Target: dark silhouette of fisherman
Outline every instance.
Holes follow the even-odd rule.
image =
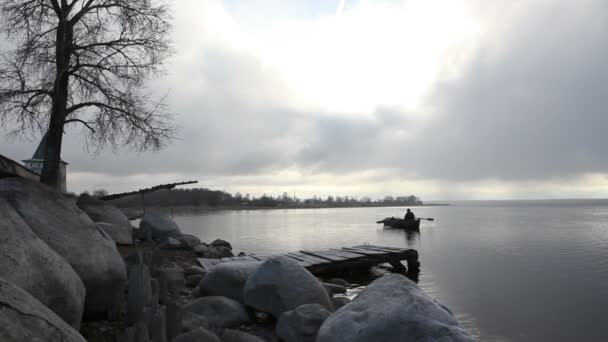
[[[415,216],[413,212],[408,208],[404,218],[404,220],[408,221],[410,220],[414,220],[415,218]]]

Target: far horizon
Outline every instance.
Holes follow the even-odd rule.
[[[299,197],[336,195],[377,196],[408,194],[438,201],[608,198],[608,162],[603,147],[608,145],[605,110],[608,106],[608,74],[602,56],[607,55],[605,40],[608,24],[604,1],[514,3],[510,1],[380,1],[340,0],[324,2],[255,2],[183,0],[171,4],[175,24],[171,37],[175,54],[165,62],[166,73],[148,84],[153,94],[167,94],[167,109],[176,116],[177,138],[159,153],[138,153],[125,149],[99,151],[85,140],[86,127],[67,126],[61,157],[68,162],[67,190],[77,193],[102,188],[115,193],[194,178],[207,188],[260,195],[295,191]],[[14,123],[8,120],[0,129],[0,154],[19,161],[30,158],[38,145],[40,131],[16,140],[6,135]],[[11,42],[0,39],[0,48],[10,47]]]

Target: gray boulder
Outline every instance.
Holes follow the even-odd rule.
[[[401,274],[390,274],[377,279],[359,294],[354,300],[337,311],[328,318],[320,328],[317,339],[318,342],[328,342],[399,341],[409,340],[416,341],[474,341],[473,337],[463,328],[459,324],[452,314],[447,311],[431,298],[413,282]]]
[[[244,303],[243,292],[247,279],[255,272],[262,262],[232,262],[228,263],[219,264],[210,270],[198,284],[199,291],[199,295],[222,296]]]
[[[203,274],[195,274],[187,276],[185,283],[185,286],[188,287],[192,288],[197,287],[201,280],[204,276]]]
[[[40,341],[75,342],[86,342],[86,340],[74,329],[52,311],[24,290],[0,278],[0,341],[7,342]]]
[[[165,239],[165,240],[162,244],[162,249],[175,250],[184,249],[184,247],[181,241],[177,239],[172,237],[169,237]]]
[[[318,304],[305,304],[293,310],[284,312],[279,319],[276,328],[276,333],[282,340],[292,342],[315,342],[317,335],[319,329],[323,323],[331,314],[326,308]]]
[[[0,242],[0,269],[5,280],[10,282],[28,292],[74,328],[79,329],[84,308],[85,290],[83,283],[69,263],[35,235],[11,205],[7,203],[4,199],[0,198],[0,231],[2,235]]]
[[[231,329],[225,329],[221,336],[223,342],[264,342],[264,340],[258,337],[248,333],[242,331]]]
[[[201,242],[199,238],[193,235],[186,234],[182,234],[182,235],[176,238],[180,241],[181,241],[183,246],[188,248],[190,249],[194,248],[194,246],[201,244]]]
[[[202,258],[217,259],[227,257],[233,257],[234,255],[228,247],[222,246],[217,246],[217,247],[203,243],[193,247],[193,251],[197,254],[197,256]]]
[[[207,271],[201,267],[199,266],[190,266],[184,270],[184,273],[187,275],[192,275],[201,274],[203,275],[207,273]]]
[[[342,307],[351,302],[351,300],[347,297],[339,296],[341,297],[332,297],[331,300],[334,307],[334,310],[338,310]]]
[[[113,238],[116,243],[123,244],[133,244],[132,233],[133,228],[128,218],[121,210],[105,201],[100,200],[84,193],[78,198],[77,205],[95,222],[102,222],[113,225],[111,231],[106,230],[107,233]]]
[[[140,229],[142,234],[151,236],[152,239],[158,240],[162,240],[168,237],[177,237],[181,235],[180,229],[171,218],[167,214],[157,211],[147,211],[140,222]]]
[[[229,249],[230,250],[232,250],[232,247],[229,242],[226,241],[221,239],[215,239],[211,244],[211,246],[216,247],[225,247]]]
[[[124,301],[124,284],[126,280],[126,274],[125,265],[117,250],[116,245],[107,235],[104,231],[99,229],[91,219],[71,201],[60,193],[36,182],[15,178],[0,179],[0,197],[6,199],[15,209],[36,235],[53,249],[69,263],[79,276],[84,284],[86,290],[85,307],[85,314],[94,314],[105,313],[116,308],[118,304]]]
[[[122,245],[133,245],[133,239],[132,228],[126,229],[124,227],[120,227],[110,223],[104,222],[96,222],[97,226],[101,229],[116,243]]]
[[[201,327],[196,329],[179,335],[172,340],[172,342],[223,342],[215,334]]]
[[[194,319],[188,314],[193,314],[196,318],[200,318],[201,321],[198,326],[202,325],[207,327],[226,328],[249,322],[250,320],[246,310],[244,306],[238,302],[225,297],[213,296],[199,298],[185,305],[182,310],[184,317],[182,321],[184,327],[191,326],[191,322],[186,321]]]
[[[332,311],[332,305],[326,291],[319,281],[309,272],[292,259],[282,256],[275,256],[263,262],[253,274],[247,280],[243,292],[245,304],[263,312],[267,312],[278,318],[283,312],[292,310],[303,304],[319,304]]]

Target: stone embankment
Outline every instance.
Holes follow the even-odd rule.
[[[207,272],[196,264],[196,258],[220,258],[233,256],[232,246],[226,241],[201,242],[196,236],[183,234],[170,216],[157,211],[145,212],[138,228],[134,228],[122,212],[107,203],[85,195],[77,199],[65,196],[34,182],[17,178],[0,179],[0,229],[3,233],[0,248],[0,341],[44,341],[203,342],[207,341],[228,342],[285,341],[291,342],[376,341],[472,341],[471,335],[459,325],[451,312],[428,296],[413,282],[398,274],[386,275],[373,282],[352,301],[344,296],[348,283],[339,278],[320,280],[290,258],[275,256],[263,262],[237,262],[221,264]]]

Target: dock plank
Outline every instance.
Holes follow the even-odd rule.
[[[393,250],[381,247],[377,247],[368,245],[363,245],[365,246],[356,246],[356,248],[361,249],[377,251],[394,254],[395,253],[402,253],[406,251],[405,249],[401,250]]]
[[[371,245],[363,245],[355,246],[355,248],[365,247],[378,249],[390,251],[388,252],[401,252],[409,250],[406,248],[402,248],[386,246],[381,246],[373,245],[369,244]]]
[[[342,257],[344,257],[350,259],[356,259],[366,257],[363,255],[354,253],[343,250],[337,249],[330,249],[328,253]]]
[[[293,255],[297,258],[310,262],[312,264],[316,264],[329,263],[330,261],[325,259],[319,258],[301,253],[297,252],[290,252],[289,255]]]
[[[302,250],[301,253],[308,254],[317,257],[327,259],[331,261],[340,261],[347,260],[347,258],[336,256],[331,254],[325,253],[322,251],[314,251]]]
[[[391,254],[385,252],[369,250],[356,248],[348,247],[341,248],[347,251],[361,254],[368,255],[376,255]]]
[[[295,261],[300,265],[306,268],[314,274],[325,274],[344,271],[350,269],[357,269],[363,267],[371,267],[380,263],[389,262],[400,272],[405,272],[405,267],[398,267],[401,261],[408,261],[408,267],[412,264],[415,270],[419,266],[418,259],[418,254],[416,250],[410,249],[372,245],[365,244],[356,246],[312,251],[314,250],[304,250],[297,252],[291,252],[278,254],[274,254],[269,256],[259,256],[254,254],[245,256],[216,259],[197,258],[198,262],[204,269],[209,270],[222,263],[252,261],[264,261],[274,256],[281,255]]]

